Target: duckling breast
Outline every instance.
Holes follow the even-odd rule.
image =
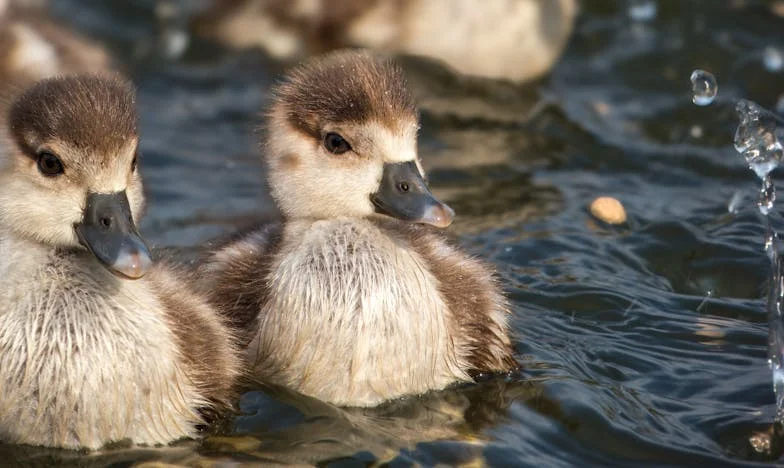
[[[366,406],[405,394],[418,393],[443,387],[454,381],[468,380],[458,337],[453,335],[449,311],[438,291],[438,283],[421,257],[400,239],[394,238],[367,219],[339,218],[327,220],[290,222],[285,228],[282,242],[269,277],[269,298],[262,308],[259,334],[249,350],[251,360],[259,371],[274,370],[269,376],[272,381],[292,387],[306,394],[341,405]]]
[[[206,404],[190,383],[179,362],[179,352],[169,326],[157,312],[162,307],[144,280],[122,281],[78,252],[53,252],[27,244],[12,245],[0,241],[0,254],[10,253],[11,257],[2,257],[13,274],[0,275],[0,357],[0,439],[9,442],[72,448],[98,448],[111,441],[130,439],[136,443],[153,444],[195,435],[194,425],[202,420],[196,409]]]

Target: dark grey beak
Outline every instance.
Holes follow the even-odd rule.
[[[88,193],[82,222],[76,225],[75,229],[81,244],[91,251],[100,262],[112,272],[131,279],[137,279],[143,276],[149,269],[152,264],[151,255],[144,241],[139,235],[133,220],[128,200],[125,191],[110,194]]]
[[[408,222],[428,224],[441,228],[445,228],[450,225],[454,216],[454,212],[450,207],[436,199],[429,190],[414,161],[412,161],[403,163],[385,164],[379,189],[375,194],[371,195],[371,200],[375,207],[377,212]]]

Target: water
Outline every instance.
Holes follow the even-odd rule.
[[[718,84],[716,79],[711,73],[701,70],[696,70],[691,73],[690,79],[692,87],[692,99],[695,105],[706,106],[713,103],[718,93]]]
[[[751,197],[760,185],[731,143],[738,121],[732,103],[745,98],[771,110],[784,92],[784,74],[768,72],[758,54],[782,33],[782,21],[764,1],[660,0],[655,21],[631,25],[626,2],[584,0],[580,25],[563,60],[546,80],[525,86],[460,80],[444,69],[415,59],[404,62],[423,108],[420,150],[435,192],[459,213],[452,232],[466,248],[494,264],[512,302],[517,356],[525,368],[523,380],[485,382],[365,411],[339,409],[275,389],[255,389],[242,396],[240,413],[203,439],[164,448],[120,448],[95,455],[0,445],[0,459],[6,464],[48,466],[55,461],[78,466],[124,466],[143,460],[185,464],[270,462],[408,466],[487,464],[495,466],[745,466],[780,460],[781,442],[775,435],[776,400],[771,390],[765,293],[768,289],[770,264],[760,248],[766,227]],[[150,204],[141,229],[154,245],[193,246],[274,212],[262,182],[264,173],[253,134],[271,83],[284,67],[253,51],[231,52],[191,36],[189,47],[179,60],[137,53],[142,44],[158,43],[151,1],[56,0],[58,14],[109,44],[139,87],[144,156],[142,163]],[[721,79],[721,94],[712,105],[700,108],[684,97],[684,79],[695,69],[709,70]],[[602,225],[590,216],[588,203],[602,194],[623,201],[629,221],[621,226]],[[728,207],[737,192],[746,197]],[[775,225],[779,204],[770,210]]]

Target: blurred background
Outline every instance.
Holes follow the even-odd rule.
[[[775,112],[784,113],[784,1],[742,0],[156,0],[0,0],[0,100],[44,75],[112,68],[130,76],[138,88],[144,175],[150,205],[141,230],[153,245],[189,250],[255,220],[277,215],[264,186],[257,131],[271,84],[297,60],[334,48],[359,46],[399,55],[422,110],[420,152],[435,192],[459,214],[450,232],[469,250],[492,261],[513,302],[517,355],[524,369],[524,379],[485,382],[397,402],[372,410],[344,410],[274,388],[255,389],[242,396],[240,416],[229,418],[204,439],[159,449],[119,448],[93,455],[0,444],[0,461],[20,465],[126,466],[153,461],[192,466],[237,466],[278,463],[360,466],[498,465],[503,466],[722,466],[768,464],[781,459],[781,438],[770,430],[776,408],[766,356],[767,326],[764,298],[770,267],[762,246],[765,227],[755,205],[759,182],[733,147],[736,99],[748,98]],[[694,105],[689,77],[695,68],[714,73],[720,92],[711,106]],[[612,196],[625,206],[626,221],[612,225],[590,214],[589,203],[599,196]]]

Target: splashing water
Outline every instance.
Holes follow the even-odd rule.
[[[776,409],[775,422],[780,425],[784,423],[784,370],[782,366],[784,362],[784,318],[782,314],[782,306],[784,290],[782,271],[781,244],[778,234],[769,226],[765,246],[772,265],[771,282],[767,300],[769,328],[768,347],[768,363],[772,371],[773,385],[776,398]]]
[[[784,148],[779,139],[783,132],[778,128],[781,120],[774,114],[751,101],[740,99],[735,106],[740,122],[736,130],[734,141],[735,148],[745,159],[749,166],[763,182],[763,186],[770,185],[769,173],[779,165],[784,157]]]
[[[629,0],[628,7],[628,15],[633,21],[644,22],[649,22],[656,18],[658,7],[655,0]]]
[[[781,162],[784,157],[784,149],[779,139],[782,135],[779,127],[782,122],[780,118],[752,101],[739,100],[735,108],[740,122],[735,133],[734,146],[762,182],[757,205],[766,222],[765,250],[771,263],[770,287],[767,299],[767,308],[769,327],[768,352],[768,362],[773,374],[773,385],[776,398],[776,409],[775,423],[779,425],[784,424],[784,339],[784,317],[782,313],[783,294],[781,244],[778,233],[773,228],[772,219],[776,212],[771,213],[776,197],[775,187],[770,174]]]
[[[692,100],[694,104],[701,106],[706,106],[712,103],[717,95],[718,91],[718,86],[716,78],[711,73],[701,70],[694,70],[691,75],[690,78],[692,89]]]

